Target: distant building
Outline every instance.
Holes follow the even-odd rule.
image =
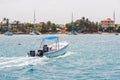
[[[44,22],[43,22],[37,23],[41,26],[45,24]]]
[[[19,22],[21,21],[15,21],[17,20],[14,21],[10,23],[11,25],[11,27],[20,27],[20,25],[21,25],[23,24]]]
[[[0,26],[3,27],[7,27],[7,25],[6,20],[5,22],[4,20],[0,22]]]
[[[65,28],[65,25],[61,24],[57,24],[58,27]]]
[[[101,21],[101,26],[105,29],[109,27],[109,26],[113,26],[114,28],[115,24],[114,20],[112,20],[109,18],[106,19]]]

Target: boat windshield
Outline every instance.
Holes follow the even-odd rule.
[[[55,40],[56,45],[55,43],[56,49],[59,49],[59,37],[57,36],[49,36],[44,38],[43,38],[41,43],[40,48],[44,48],[42,47],[44,46],[46,41],[44,40]]]

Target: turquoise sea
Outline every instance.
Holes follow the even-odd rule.
[[[26,53],[30,50],[39,49],[41,40],[44,36],[45,37],[50,35],[16,35],[10,36],[0,35],[0,80],[120,80],[120,35],[108,34],[110,35],[101,34],[103,35],[95,34],[82,34],[78,35],[56,35],[60,37],[60,41],[66,41],[70,44],[67,49],[67,53],[58,57],[50,58],[42,57],[44,58],[34,57],[36,58],[28,57]]]

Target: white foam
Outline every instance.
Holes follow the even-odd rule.
[[[30,65],[44,65],[48,62],[46,60],[50,59],[48,58],[44,56],[45,57],[39,58],[41,57],[1,57],[0,60],[0,68],[14,67],[18,67]],[[68,52],[63,55],[56,57],[57,58],[61,58],[69,56],[75,53],[73,52]]]
[[[63,55],[57,57],[57,58],[61,58],[69,56],[75,53],[73,52],[68,52]]]
[[[49,59],[45,57],[39,58],[41,57],[10,57],[12,58],[8,57],[3,57],[1,58],[0,59],[0,68],[13,67],[17,67],[29,65],[37,65],[38,64],[43,65],[47,63],[46,61],[45,63],[45,60]]]

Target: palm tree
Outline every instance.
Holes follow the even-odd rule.
[[[48,21],[46,25],[47,32],[49,32],[50,28],[52,24],[51,21]]]
[[[53,23],[51,28],[52,30],[52,32],[56,32],[57,30],[57,25],[56,27],[55,23]]]

